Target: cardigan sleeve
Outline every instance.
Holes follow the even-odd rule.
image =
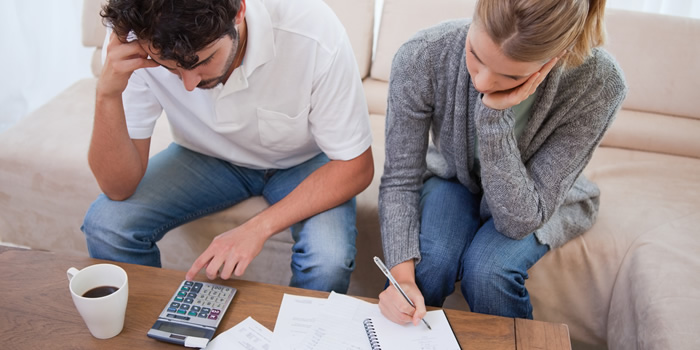
[[[414,39],[405,43],[398,51],[393,60],[389,84],[389,92],[386,125],[386,158],[379,193],[379,215],[385,261],[388,268],[415,258],[416,264],[420,259],[418,238],[420,226],[419,202],[422,185],[422,177],[426,169],[426,154],[428,147],[430,124],[433,111],[433,89],[430,59],[425,42],[418,39]]]

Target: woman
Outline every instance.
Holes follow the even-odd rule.
[[[380,190],[380,219],[386,265],[417,308],[412,308],[392,286],[381,293],[379,306],[385,316],[397,323],[418,323],[425,313],[425,305],[441,306],[458,281],[472,312],[532,319],[532,306],[525,285],[527,270],[546,253],[590,228],[597,216],[599,189],[581,174],[624,99],[626,88],[622,72],[610,55],[599,47],[604,43],[603,15],[605,0],[482,0],[477,3],[473,21],[449,21],[420,32],[402,46],[393,61],[389,92],[386,135],[386,162]]]

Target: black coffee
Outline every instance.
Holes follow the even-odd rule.
[[[108,286],[101,286],[92,289],[84,293],[82,296],[88,298],[97,298],[106,296],[111,294],[115,292],[119,289],[118,287]]]

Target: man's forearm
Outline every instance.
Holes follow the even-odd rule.
[[[268,238],[300,221],[337,206],[349,200],[361,192],[371,183],[374,173],[373,157],[369,147],[363,154],[349,161],[341,161],[333,160],[316,170],[303,181],[287,196],[251,219],[244,225],[252,225],[260,229]]]
[[[122,200],[131,196],[144,174],[147,164],[147,158],[150,140],[139,140],[135,142],[130,139],[127,129],[121,96],[103,96],[97,95],[93,131],[88,154],[89,165],[102,191],[113,200]]]

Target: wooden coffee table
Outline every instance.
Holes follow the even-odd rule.
[[[0,301],[0,331],[4,349],[185,349],[183,347],[150,339],[146,334],[180,282],[184,279],[184,272],[122,263],[115,263],[125,269],[129,277],[129,296],[124,329],[118,336],[103,341],[92,337],[74,306],[69,292],[66,271],[69,267],[81,268],[105,261],[88,258],[41,251],[10,248],[0,246],[0,275],[4,279]],[[567,325],[484,315],[456,310],[446,309],[446,314],[463,349],[571,349]],[[217,281],[214,282],[238,288],[238,292],[220,325],[217,334],[234,326],[249,316],[268,328],[273,330],[284,293],[325,298],[328,293],[240,280]],[[198,280],[206,281],[206,276],[200,275]],[[361,298],[376,303],[376,299]]]

